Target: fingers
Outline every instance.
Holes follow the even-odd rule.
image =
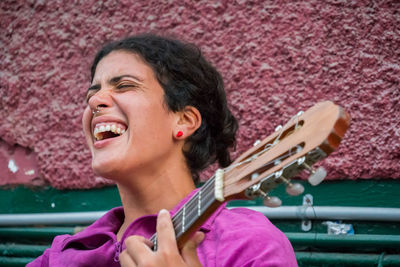
[[[190,266],[201,266],[197,253],[197,248],[199,244],[203,241],[205,236],[203,232],[196,232],[189,241],[188,240],[182,249],[181,252],[182,257],[187,265]]]
[[[137,266],[127,251],[128,250],[124,250],[119,256],[119,260],[122,267],[135,267]]]
[[[160,250],[164,250],[169,251],[178,252],[178,250],[175,237],[175,233],[173,225],[168,211],[164,209],[162,209],[159,213],[157,220],[157,225],[158,249]]]
[[[138,265],[140,265],[141,261],[141,259],[151,256],[152,252],[151,248],[153,244],[152,243],[152,242],[145,238],[141,236],[129,236],[125,241],[126,248],[120,255],[120,261],[123,260],[127,265],[125,266],[131,266],[128,264],[134,263]],[[137,265],[132,265],[135,266]]]
[[[158,216],[157,221],[158,250],[155,252],[152,251],[152,242],[145,238],[140,236],[134,236],[128,237],[125,241],[126,249],[120,255],[120,261],[122,266],[163,266],[201,266],[196,250],[198,246],[204,239],[204,233],[200,232],[196,232],[190,240],[186,242],[186,243],[180,252],[177,246],[173,224],[171,220],[169,212],[165,210],[161,210]]]

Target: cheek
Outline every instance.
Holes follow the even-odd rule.
[[[92,117],[91,111],[89,107],[86,107],[83,113],[82,120],[82,124],[83,130],[85,134],[86,138],[88,134],[92,134],[89,132],[91,131],[90,126],[91,117]]]

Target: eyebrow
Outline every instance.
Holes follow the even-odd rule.
[[[132,78],[142,83],[143,81],[144,80],[138,77],[133,75],[125,74],[126,75],[122,75],[111,78],[111,79],[107,82],[111,84],[115,84],[117,83],[122,79],[127,77]],[[97,90],[101,88],[101,85],[99,84],[94,84],[88,88],[88,91],[93,90]]]

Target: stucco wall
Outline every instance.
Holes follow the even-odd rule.
[[[84,143],[80,120],[85,105],[84,96],[89,83],[89,66],[96,51],[105,41],[140,32],[168,33],[199,45],[205,54],[217,67],[223,75],[232,109],[240,122],[237,153],[245,151],[254,141],[269,134],[278,124],[282,124],[301,109],[306,109],[321,100],[331,100],[345,107],[352,115],[352,124],[339,150],[322,163],[328,170],[328,179],[385,178],[400,178],[400,86],[400,4],[396,1],[363,1],[309,1],[299,2],[253,1],[148,1],[4,1],[0,2],[0,140],[0,185],[21,183],[48,184],[58,188],[87,188],[104,185],[104,180],[91,174],[89,153]],[[20,169],[10,169],[10,158]]]

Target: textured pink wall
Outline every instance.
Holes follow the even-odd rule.
[[[400,85],[400,4],[393,1],[374,1],[379,3],[356,4],[360,1],[321,1],[317,0],[301,2],[249,1],[184,1],[129,1],[4,1],[0,2],[0,67],[0,108],[0,138],[10,145],[16,144],[31,149],[36,156],[40,171],[39,178],[57,188],[87,188],[104,185],[104,181],[91,175],[89,153],[85,146],[80,121],[84,105],[84,95],[89,83],[89,65],[96,51],[105,41],[136,33],[149,31],[172,34],[200,45],[208,58],[216,65],[223,75],[232,108],[240,122],[237,151],[242,152],[257,139],[270,133],[276,125],[282,124],[301,109],[305,109],[322,100],[331,100],[345,107],[352,115],[352,125],[340,149],[322,164],[329,170],[328,179],[349,178],[400,178]],[[6,175],[0,178],[5,183],[12,184],[22,182]],[[12,150],[3,153],[3,161],[12,156]],[[25,184],[31,180],[25,177]]]

